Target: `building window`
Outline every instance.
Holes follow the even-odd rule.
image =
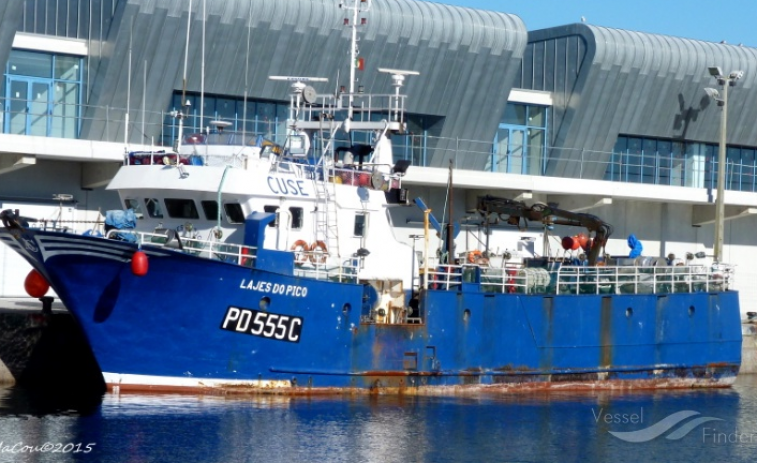
[[[491,155],[484,170],[495,172],[517,173],[527,175],[543,175],[545,169],[547,136],[547,107],[543,106],[517,103],[508,103],[496,134]]]
[[[695,142],[683,142],[670,140],[620,135],[617,140],[605,173],[605,180],[701,188],[716,188],[718,167],[718,145]],[[726,189],[741,191],[757,191],[757,186],[755,176],[757,172],[756,148],[728,146],[726,156]]]
[[[4,133],[64,138],[78,138],[83,75],[82,57],[23,50],[12,50],[6,68],[3,92],[3,116],[2,125]]]
[[[188,137],[195,133],[205,132],[208,127],[212,128],[210,122],[216,120],[222,120],[231,124],[225,131],[224,143],[234,145],[252,144],[259,136],[283,145],[286,135],[286,122],[288,115],[289,107],[288,103],[253,100],[248,99],[246,107],[243,99],[221,96],[205,95],[203,99],[204,105],[202,117],[200,117],[200,94],[187,94],[186,99],[189,103],[187,117],[184,121],[184,135]],[[178,120],[168,115],[164,121],[164,145],[171,146],[178,137]],[[182,110],[181,92],[175,92],[168,112]]]
[[[224,130],[223,143],[231,145],[254,144],[259,137],[269,140],[283,146],[287,137],[286,121],[289,116],[289,103],[248,99],[245,107],[244,99],[217,95],[205,95],[203,113],[200,118],[200,95],[189,93],[184,98],[190,103],[186,107],[182,105],[182,92],[175,92],[165,118],[162,142],[164,146],[173,146],[178,136],[178,120],[169,114],[175,111],[189,111],[183,125],[184,143],[201,132],[205,132],[209,127],[212,133],[211,121],[220,120],[231,123],[229,127]],[[427,165],[428,140],[438,134],[443,125],[444,117],[423,115],[406,114],[407,133],[392,135],[394,161],[401,160],[410,160],[413,165],[422,166]],[[357,131],[346,134],[339,130],[333,143],[333,148],[346,147],[355,144],[374,144],[373,135]],[[379,121],[388,118],[387,112],[359,112],[354,116],[360,120],[368,120]],[[315,156],[320,155],[320,146],[319,133],[315,132],[310,140]],[[211,141],[213,136],[201,138]]]

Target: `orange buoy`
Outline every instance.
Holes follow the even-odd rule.
[[[589,239],[587,235],[583,233],[580,233],[576,235],[574,239],[578,242],[578,244],[581,248],[585,247],[588,240]]]
[[[574,237],[566,236],[562,238],[561,242],[563,249],[567,251],[568,250],[572,249],[574,241],[573,238]]]
[[[25,279],[24,286],[27,293],[30,296],[34,298],[41,298],[48,292],[50,285],[43,275],[39,273],[36,269],[32,269]]]
[[[589,252],[591,249],[593,244],[593,240],[590,238],[589,237],[581,247],[585,252]]]
[[[140,277],[146,275],[148,271],[148,259],[146,254],[140,250],[138,250],[133,255],[131,263],[131,267],[132,273],[136,276]]]

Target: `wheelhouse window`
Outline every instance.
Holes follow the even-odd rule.
[[[359,237],[364,237],[366,232],[367,218],[367,214],[362,212],[355,215],[354,230],[354,236]]]
[[[291,229],[301,229],[303,225],[303,219],[304,217],[303,208],[299,207],[290,207],[289,210],[291,214]]]
[[[164,218],[162,208],[158,199],[154,198],[146,198],[144,201],[148,215],[152,218]]]
[[[124,202],[125,202],[125,209],[133,209],[137,219],[143,219],[144,217],[139,200],[131,198],[127,198]]]
[[[169,217],[173,218],[190,219],[199,219],[199,213],[193,200],[187,199],[181,199],[165,198],[165,204]]]
[[[228,222],[232,224],[239,224],[244,223],[245,217],[240,204],[238,203],[224,203],[224,209]]]
[[[211,200],[205,200],[201,202],[201,206],[203,210],[204,215],[207,220],[217,220],[218,218],[219,210],[217,201]]]
[[[269,213],[275,213],[277,212],[279,208],[278,206],[277,206],[268,205],[264,206],[264,212]],[[275,219],[267,225],[270,227],[274,227],[278,226],[278,214]]]

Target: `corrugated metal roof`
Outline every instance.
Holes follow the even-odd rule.
[[[751,123],[757,116],[757,49],[727,44],[713,43],[655,34],[614,29],[582,24],[577,24],[564,27],[532,32],[529,37],[529,49],[543,42],[562,44],[569,37],[579,37],[585,45],[587,59],[582,62],[578,74],[570,76],[576,84],[558,92],[565,105],[553,109],[551,144],[562,149],[552,151],[548,174],[576,175],[582,150],[611,152],[618,134],[648,137],[674,138],[679,140],[718,143],[720,113],[717,105],[706,96],[702,89],[716,85],[706,68],[719,65],[725,72],[744,69],[745,75],[729,93],[729,121],[740,121],[729,124],[728,144],[757,146],[757,127]],[[584,165],[582,175],[602,179],[606,166],[597,163],[594,167]],[[523,69],[524,76],[529,76],[529,69]]]
[[[23,4],[20,0],[14,1],[0,2],[0,62],[7,63],[12,47],[14,36],[23,15]]]
[[[371,11],[363,15],[369,23],[361,30],[360,53],[366,60],[366,70],[358,75],[367,91],[386,93],[392,92],[390,77],[376,72],[378,66],[419,71],[422,75],[408,79],[405,91],[409,96],[409,112],[446,117],[440,136],[474,139],[491,138],[504,108],[527,41],[525,26],[517,16],[414,0],[373,0]],[[245,72],[249,73],[249,98],[288,101],[288,84],[268,80],[268,75],[302,75],[327,77],[331,80],[324,91],[336,85],[337,69],[344,84],[348,74],[349,30],[343,26],[344,11],[338,8],[338,0],[207,0],[205,93],[242,97],[244,93]],[[108,40],[111,52],[109,59],[94,76],[97,88],[90,103],[113,108],[125,108],[130,26],[132,19],[138,32],[133,35],[131,95],[141,95],[143,68],[146,60],[148,87],[147,111],[167,110],[173,91],[181,88],[188,3],[184,0],[128,0],[128,4]],[[201,78],[201,11],[194,1],[187,89],[199,93]],[[250,67],[245,69],[249,17],[252,17]],[[90,127],[89,137],[97,133],[105,139],[105,127]],[[442,166],[446,157],[431,161]],[[110,132],[109,139],[120,137]]]

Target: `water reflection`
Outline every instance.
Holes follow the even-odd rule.
[[[77,391],[69,388],[63,389],[52,387],[29,388],[19,387],[0,387],[0,417],[12,415],[25,416],[64,415],[79,416],[86,416],[98,412],[104,395],[91,391]]]
[[[167,395],[107,395],[86,401],[56,403],[52,397],[42,397],[14,389],[0,389],[0,440],[35,445],[46,442],[67,443],[96,443],[91,453],[49,455],[29,461],[272,462],[312,461],[340,462],[583,461],[753,461],[757,444],[757,376],[744,376],[733,389],[642,392],[542,393],[464,397],[364,397],[333,398],[242,397]],[[667,439],[676,428],[646,443],[631,443],[618,439],[609,431],[635,431],[653,425],[671,414],[688,409],[721,420],[699,425],[679,440]],[[703,428],[710,427],[712,435],[741,436],[741,442],[706,440]],[[744,442],[743,435],[756,434],[751,442]]]

